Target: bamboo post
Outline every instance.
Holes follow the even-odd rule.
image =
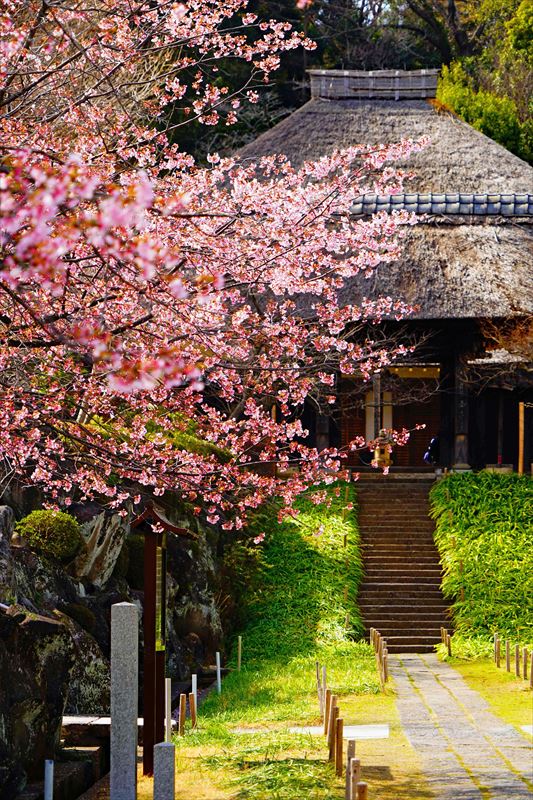
[[[386,646],[383,651],[383,677],[384,683],[386,683],[388,679],[388,649]]]
[[[525,402],[519,402],[519,420],[518,463],[518,474],[521,475],[524,473],[524,419]]]
[[[193,729],[197,727],[197,715],[196,702],[196,698],[195,694],[191,692],[189,695],[189,705],[191,722],[191,726]]]
[[[356,796],[356,800],[368,800],[368,786],[366,782],[359,782],[356,787],[357,791]]]
[[[440,628],[441,642],[443,644],[445,644],[445,629],[442,625]]]
[[[54,788],[54,761],[50,759],[46,759],[45,762],[44,784],[44,800],[53,800]]]
[[[322,666],[322,678],[323,696],[324,696],[327,689],[327,671],[326,666]]]
[[[360,759],[356,758],[351,759],[350,780],[350,800],[356,800],[357,789],[357,785],[360,781],[361,773],[361,766]]]
[[[498,634],[496,632],[493,637],[494,647],[494,662],[496,663],[497,643],[498,638]]]
[[[505,643],[506,666],[507,673],[508,672],[510,672],[510,644],[509,640],[506,640]]]
[[[324,722],[324,735],[328,735],[329,721],[330,712],[331,704],[331,689],[326,689],[325,699]]]
[[[172,719],[171,702],[172,698],[171,685],[171,678],[165,678],[165,742],[171,742],[172,726]]]
[[[347,612],[345,618],[345,628],[348,629],[349,629],[350,623],[350,617],[349,612]]]
[[[517,677],[520,677],[520,648],[519,644],[515,644],[515,673]]]
[[[452,657],[452,653],[451,638],[450,634],[447,631],[446,638],[446,642],[448,654],[449,657]]]
[[[524,646],[522,656],[523,654],[523,676],[524,680],[527,680],[528,674],[527,676],[528,662],[528,650]]]
[[[345,790],[345,800],[351,800],[351,763],[355,756],[356,745],[355,740],[351,739],[347,743],[346,773]]]
[[[178,732],[180,736],[184,735],[185,728],[186,710],[186,694],[180,694],[179,709],[179,713]]]
[[[496,649],[495,656],[496,664],[497,668],[500,668],[500,661],[501,657],[500,648],[500,640],[499,636],[497,636],[496,641]]]
[[[339,717],[339,708],[335,706],[333,710],[333,715],[330,722],[329,745],[329,761],[335,761],[336,757],[336,743],[337,725],[337,721]]]
[[[237,669],[240,673],[241,669],[242,655],[242,636],[238,635],[238,642],[237,663]]]
[[[335,754],[335,772],[338,777],[342,777],[343,773],[343,719],[339,717],[336,721],[336,730],[335,737],[336,741]]]
[[[216,651],[216,672],[217,690],[218,694],[221,694],[221,661],[220,652]]]

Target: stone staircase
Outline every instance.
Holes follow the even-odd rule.
[[[365,575],[360,588],[359,603],[367,631],[372,627],[376,628],[386,640],[389,653],[416,652],[432,652],[436,643],[441,639],[440,630],[441,626],[451,630],[446,604],[440,590],[441,572],[437,550],[433,540],[434,523],[428,515],[428,495],[434,476],[383,476],[375,475],[360,478],[357,484],[359,504],[359,520]]]

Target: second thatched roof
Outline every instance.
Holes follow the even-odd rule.
[[[238,155],[244,160],[256,160],[263,155],[284,154],[296,166],[346,146],[395,142],[403,138],[430,137],[430,145],[405,163],[416,175],[405,184],[408,192],[443,195],[527,195],[533,192],[533,168],[499,145],[450,113],[441,111],[428,99],[328,99],[316,97],[242,149]],[[362,278],[350,282],[344,293],[346,302],[357,302],[364,297],[389,295],[420,307],[415,316],[421,319],[524,316],[533,313],[533,227],[529,209],[521,217],[478,213],[464,206],[469,213],[434,213],[408,232],[401,261],[391,265],[382,265],[370,281]],[[363,213],[375,203],[354,197],[353,212]]]

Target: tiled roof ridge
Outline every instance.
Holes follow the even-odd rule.
[[[521,217],[533,215],[533,194],[523,193],[498,193],[402,193],[390,195],[364,194],[354,198],[350,207],[351,214],[355,216],[364,216],[383,211],[387,212],[404,210],[418,214],[441,215],[508,216]]]

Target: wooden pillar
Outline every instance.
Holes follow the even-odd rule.
[[[524,475],[524,450],[525,428],[525,402],[519,402],[519,424],[518,447],[518,475]]]
[[[330,429],[329,431],[330,420],[329,416],[317,412],[316,417],[316,424],[315,428],[316,434],[316,447],[319,452],[330,446]]]
[[[439,445],[440,455],[439,462],[442,467],[451,467],[453,460],[454,427],[453,422],[453,382],[454,376],[453,361],[448,358],[441,360],[440,369],[440,438]]]
[[[453,468],[460,471],[470,469],[469,458],[469,396],[468,387],[464,378],[464,368],[462,363],[460,357],[456,357],[455,363],[454,386],[454,455]]]
[[[156,694],[156,580],[157,558],[157,534],[146,531],[144,543],[144,596],[143,619],[144,640],[143,679],[143,775],[153,775],[153,749],[156,742],[155,733],[156,710],[155,706]]]
[[[375,372],[372,378],[373,388],[374,425],[374,438],[377,438],[382,427],[381,400],[381,376],[379,372]]]

